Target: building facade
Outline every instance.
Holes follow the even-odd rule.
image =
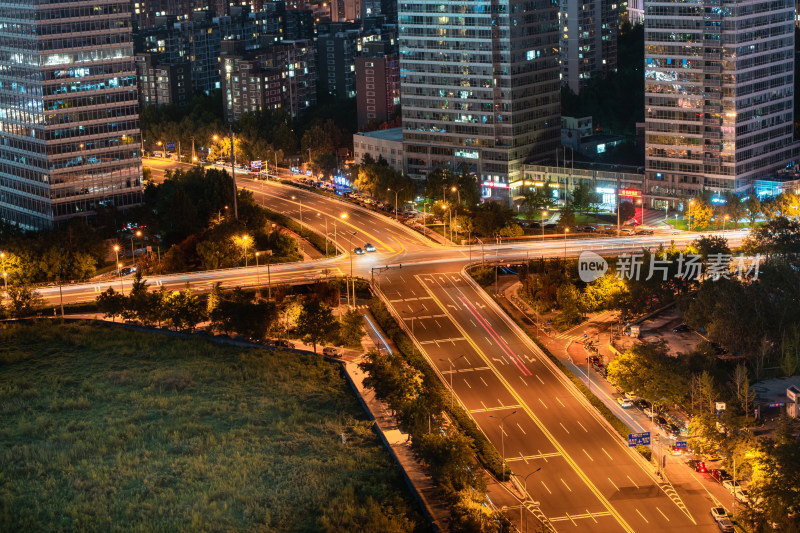
[[[225,117],[227,121],[238,120],[243,113],[265,110],[284,109],[294,118],[316,103],[316,82],[315,59],[311,41],[282,41],[261,50],[249,51],[242,50],[241,41],[226,41],[223,46],[222,63],[222,88]]]
[[[139,90],[139,100],[141,108],[148,105],[177,105],[181,107],[185,106],[194,94],[191,79],[191,68],[188,60],[169,65],[159,64],[157,55],[149,54],[137,54],[135,58]]]
[[[138,116],[138,103],[131,31],[131,3],[126,1],[98,2],[78,0],[66,4],[24,0],[3,7],[4,22],[0,26],[0,218],[27,229],[49,228],[76,216],[90,217],[100,206],[124,208],[142,202],[141,141]]]
[[[400,172],[405,172],[403,153],[403,136],[401,128],[391,128],[377,131],[356,133],[353,137],[354,155],[354,160],[356,164],[360,163],[365,155],[369,155],[377,162],[381,157],[386,160],[391,167]]]
[[[479,178],[485,198],[509,202],[509,184],[522,179],[522,165],[527,159],[553,156],[560,143],[560,92],[558,53],[558,6],[545,0],[513,0],[500,7],[488,0],[466,3],[453,0],[422,0],[417,2],[400,1],[398,16],[401,76],[401,103],[406,162],[409,175],[420,179],[437,167],[460,168],[463,163]]]
[[[675,209],[686,198],[698,195],[703,191],[744,193],[750,190],[756,178],[786,166],[798,153],[793,138],[794,40],[794,5],[791,0],[694,0],[690,1],[654,0],[646,4],[645,31],[646,198],[649,205],[660,208],[667,204]]]
[[[562,83],[566,85],[577,95],[591,78],[604,76],[617,70],[617,45],[619,30],[619,5],[617,0],[562,0],[560,4],[560,54]]]
[[[399,107],[400,99],[400,82],[399,59],[398,55],[393,53],[386,54],[384,46],[373,46],[367,45],[363,56],[355,57],[356,94],[357,102],[358,126],[363,127],[371,121],[384,122],[392,120]],[[383,43],[373,43],[379,45]]]

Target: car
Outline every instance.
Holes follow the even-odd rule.
[[[672,329],[673,334],[674,333],[679,333],[691,331],[691,330],[688,325],[685,324],[681,324]]]
[[[643,413],[648,417],[652,417],[651,418],[655,415],[655,413],[652,407],[646,407],[643,409]]]
[[[725,480],[722,482],[722,486],[732,494],[734,494],[735,490],[739,490],[743,487],[737,482],[731,479],[732,480]]]
[[[635,234],[634,230],[632,229],[621,229],[620,232],[621,235],[631,236]]]
[[[295,348],[295,344],[287,340],[283,339],[280,339],[275,341],[275,346],[280,347],[293,349]]]
[[[712,517],[715,521],[719,521],[722,519],[727,519],[727,512],[724,507],[712,507],[710,512]]]
[[[357,255],[361,255],[365,254],[364,250],[362,248],[358,247],[357,246],[354,250],[354,253]]]
[[[737,501],[741,503],[745,503],[745,504],[749,503],[749,495],[747,489],[741,488],[742,487],[737,487],[734,495]]]
[[[717,525],[720,531],[724,533],[733,533],[735,530],[733,524],[729,518],[725,517],[717,521]]]
[[[375,252],[376,250],[375,246],[370,243],[366,243],[364,246],[364,250],[367,252]]]
[[[686,461],[687,466],[688,466],[694,470],[696,470],[698,465],[703,462],[702,461],[695,459],[690,459]]]
[[[712,477],[719,482],[722,483],[728,480],[732,480],[732,477],[723,469],[714,469],[711,473]]]
[[[554,229],[558,227],[558,224],[554,223],[548,223],[543,227],[546,229]]]
[[[341,358],[342,354],[340,350],[334,347],[324,347],[323,350],[323,355],[326,356],[330,357]]]
[[[653,418],[653,421],[656,425],[661,426],[665,425],[669,422],[663,417],[659,415],[655,415]]]
[[[617,398],[617,402],[620,406],[621,407],[625,409],[633,407],[633,403],[629,400],[627,398],[619,397],[621,398]]]
[[[707,468],[705,462],[701,461],[698,461],[695,467],[695,471],[698,473],[708,473]]]

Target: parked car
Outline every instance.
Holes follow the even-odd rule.
[[[707,468],[705,462],[701,461],[698,461],[695,467],[695,471],[699,473],[708,473]]]
[[[633,405],[631,401],[626,398],[620,397],[621,398],[617,398],[617,403],[623,408],[628,409],[626,408],[631,408]]]
[[[690,459],[686,461],[686,464],[692,469],[696,471],[697,471],[697,467],[702,463],[702,461],[695,459]]]
[[[649,229],[639,229],[635,231],[636,236],[637,235],[653,235],[654,233],[654,231]]]
[[[732,480],[726,480],[722,482],[722,486],[732,494],[734,494],[735,490],[740,489],[743,487],[737,482],[731,479]]]
[[[295,344],[287,340],[283,339],[280,339],[275,341],[275,346],[280,347],[293,349],[295,348]]]
[[[323,350],[323,355],[330,357],[340,358],[342,357],[342,353],[341,352],[338,348],[332,347],[324,347]]]
[[[738,486],[734,494],[737,501],[741,503],[745,503],[745,504],[749,503],[749,495],[747,489],[742,488]]]
[[[717,521],[717,525],[720,531],[724,533],[734,533],[735,530],[733,524],[729,518],[725,517]]]
[[[635,231],[632,229],[621,229],[620,231],[620,235],[623,235],[630,236],[635,234]]]
[[[691,330],[688,325],[684,324],[681,324],[677,326],[671,331],[674,333],[679,333],[691,331]]]
[[[732,480],[732,477],[723,469],[714,469],[711,473],[712,477],[721,483],[728,480]]]
[[[367,252],[374,252],[377,250],[376,249],[374,245],[370,243],[366,243],[364,246],[364,250]]]
[[[364,250],[362,248],[358,247],[357,246],[354,250],[354,253],[357,255],[361,255],[365,254]]]
[[[727,512],[724,507],[712,507],[710,512],[712,517],[715,521],[719,521],[722,519],[727,519]]]
[[[654,412],[652,406],[648,407],[646,407],[643,409],[643,413],[648,417],[652,417],[654,416]]]
[[[558,227],[558,224],[554,223],[548,223],[543,227],[546,229],[554,229]]]

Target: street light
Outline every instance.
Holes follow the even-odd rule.
[[[690,206],[689,213],[689,230],[691,233],[692,229],[692,221],[693,215],[692,217],[691,209],[694,204],[694,200],[690,200],[689,205]]]
[[[527,481],[530,476],[536,473],[542,469],[541,466],[535,470],[531,472],[524,476],[520,476],[512,473],[511,475],[515,475],[517,477],[522,477],[523,481],[524,491],[524,496],[529,497],[527,490]],[[520,507],[521,511],[521,527],[522,525],[522,521],[524,506],[525,501],[523,500]],[[525,533],[527,533],[527,515],[524,515],[524,529]],[[536,505],[539,502],[531,502]]]
[[[547,216],[548,212],[549,211],[546,210],[542,211],[542,218],[541,222],[542,236],[544,240],[544,235],[545,217]]]
[[[491,414],[490,417],[495,419],[500,420],[501,437],[502,471],[501,477],[501,481],[503,481],[505,477],[505,470],[504,472],[505,465],[504,442],[504,423],[505,419],[513,415],[518,411],[515,410],[503,417],[497,417]]]
[[[569,231],[569,227],[565,227],[564,234],[564,258],[566,261],[567,245],[567,235]]]
[[[132,261],[134,266],[136,266],[135,254],[134,249],[134,235],[131,235],[130,239],[131,241]],[[142,233],[142,232],[137,230],[135,233],[136,238],[137,237],[141,237]]]
[[[300,232],[302,236],[303,221],[302,210],[302,199],[299,199],[300,215]],[[290,199],[295,200],[296,196],[292,195]]]
[[[357,231],[348,232],[350,263],[350,282],[353,287],[352,292],[353,295],[352,300],[352,306],[350,303],[350,294],[348,291],[348,306],[354,307],[355,294],[353,278],[353,256],[352,237],[356,235]]]
[[[415,311],[412,310],[404,311],[401,313],[410,315],[411,321],[412,345],[412,354],[415,354],[415,349],[416,347],[413,341],[414,335],[414,322],[416,318],[417,313],[426,310],[423,304],[423,308]]]
[[[451,188],[451,192],[455,192],[457,193],[458,203],[460,206],[460,189],[457,188],[459,187],[453,186]]]
[[[453,375],[453,368],[454,361],[450,358],[444,359],[440,358],[440,361],[445,361],[449,362],[450,366],[450,382],[451,404],[451,411],[453,408],[454,393],[452,377]],[[465,354],[461,354],[454,360],[456,361],[461,358],[465,358]]]
[[[398,204],[397,206],[398,198],[398,191],[396,190],[392,191],[394,192],[395,192],[395,215],[396,221],[398,218]],[[387,188],[387,191],[391,191],[393,190],[391,188]]]
[[[729,215],[725,215],[723,221],[723,234],[725,233],[726,225],[727,220],[729,219]]]
[[[245,265],[247,268],[247,249],[249,237],[248,235],[243,235],[245,236],[242,236],[243,245],[244,249]]]

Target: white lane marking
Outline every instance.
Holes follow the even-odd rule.
[[[520,375],[519,377],[522,381],[525,386],[527,386],[527,384],[524,379],[523,376]]]
[[[438,320],[434,320],[439,328],[441,329],[442,327],[440,323],[439,324]]]
[[[527,458],[523,455],[521,451],[519,452],[520,456],[525,463],[526,464],[528,464]]]
[[[639,487],[632,478],[628,475],[627,477],[636,488],[639,489]]]
[[[542,381],[541,377],[539,377],[538,373],[536,376],[538,380],[539,380],[541,384],[544,384],[543,379]]]
[[[592,513],[587,508],[586,511],[587,515],[597,524],[598,522]]]
[[[609,481],[619,493],[620,490],[618,486],[612,481],[610,477],[608,479]]]
[[[552,492],[549,488],[545,483],[546,482],[542,481],[541,482],[544,487],[548,492],[550,494],[552,494]]]
[[[421,320],[419,325],[423,327],[423,329],[427,329],[423,322],[421,322]]]
[[[481,380],[486,387],[488,387],[488,385],[482,377],[483,376],[479,376]]]
[[[527,434],[518,422],[517,421],[517,425],[522,433],[524,434],[522,435],[527,435]]]
[[[670,520],[656,505],[656,508],[661,515],[669,522]]]
[[[607,456],[610,460],[613,460],[613,458],[605,449],[601,447],[601,449]]]
[[[637,508],[636,510],[637,512],[644,521],[649,524],[649,522],[642,514]]]
[[[593,459],[585,449],[583,449],[583,451],[588,458],[593,462],[594,461]]]
[[[566,407],[560,399],[561,398],[556,397],[556,399],[562,407]]]
[[[561,427],[567,432],[568,435],[570,433],[567,429],[563,424],[563,423],[560,422]]]
[[[473,320],[471,318],[470,321],[473,326],[473,327],[477,327],[477,326]]]
[[[480,402],[484,409],[484,410],[488,410],[488,409],[482,400]]]
[[[486,341],[487,341],[491,346],[492,342],[489,338],[485,336]]]
[[[584,431],[588,433],[588,430],[579,422],[581,421],[577,421],[578,425],[580,425],[580,426]]]
[[[501,340],[502,340],[504,344],[508,344],[504,337],[501,335],[499,336]]]
[[[470,389],[472,388],[470,384],[469,383],[466,378],[463,378],[465,382],[465,383]]]
[[[545,409],[547,409],[548,408],[546,404],[545,404],[541,398],[539,398],[540,403],[542,404]]]
[[[540,449],[537,449],[538,454],[544,459],[546,463],[548,462],[547,459],[548,458],[544,455],[542,453]]]
[[[571,488],[569,487],[563,478],[560,478],[565,487],[571,492],[572,492]]]

